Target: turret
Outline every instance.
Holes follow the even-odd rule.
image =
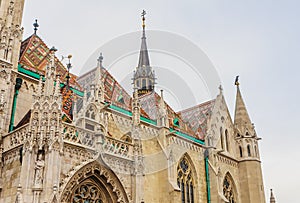
[[[150,62],[148,52],[146,41],[145,26],[145,16],[146,12],[144,10],[142,13],[142,25],[143,29],[142,34],[141,48],[140,50],[138,66],[137,66],[135,71],[134,72],[133,82],[135,87],[138,89],[138,94],[141,95],[154,91],[155,80],[155,76],[154,71],[153,72],[151,65],[150,67]]]
[[[265,203],[264,188],[263,184],[262,175],[261,164],[258,149],[258,141],[259,139],[256,134],[253,124],[252,124],[244,101],[241,94],[239,80],[238,82],[238,75],[236,78],[235,84],[237,88],[236,98],[235,115],[234,120],[235,134],[235,138],[237,145],[237,151],[239,162],[239,169],[240,191],[241,199],[246,202],[250,202]]]

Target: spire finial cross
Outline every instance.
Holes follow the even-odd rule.
[[[144,9],[141,14],[143,23],[142,24],[143,30],[145,27],[145,18],[146,12]]]
[[[36,33],[38,29],[39,25],[37,19],[35,19],[35,23],[33,23],[34,29],[34,33],[36,36]]]

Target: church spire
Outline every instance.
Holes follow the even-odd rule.
[[[146,42],[145,23],[145,17],[146,13],[143,9],[142,15],[141,13],[142,19],[142,31],[141,46],[139,56],[139,60],[138,65],[135,72],[134,73],[133,84],[134,82],[134,87],[136,87],[138,91],[138,95],[147,94],[145,93],[152,92],[154,89],[155,79],[155,75],[150,64],[149,56]]]
[[[270,203],[276,203],[275,199],[272,188],[271,190],[270,199]]]
[[[250,118],[248,113],[243,99],[240,91],[238,77],[240,76],[237,76],[236,79],[235,84],[237,87],[236,101],[235,110],[234,124],[240,126],[240,125],[245,126],[252,126]]]
[[[146,13],[144,9],[141,15],[142,15],[142,29],[143,27],[142,35],[141,50],[140,48],[139,62],[138,67],[149,66],[150,66],[149,56],[148,53],[146,41],[145,26],[145,17]]]

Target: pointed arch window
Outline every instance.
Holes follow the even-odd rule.
[[[177,168],[177,182],[179,189],[180,187],[181,195],[181,202],[184,203],[194,203],[194,191],[193,176],[190,163],[188,161],[186,158],[182,158],[184,159],[181,159]]]
[[[226,150],[229,151],[229,142],[228,135],[228,131],[226,128],[225,133],[225,138],[226,146]]]
[[[239,148],[240,157],[243,157],[243,153],[242,148],[240,145]]]
[[[251,152],[250,145],[247,145],[247,150],[249,158],[251,156]]]
[[[142,79],[142,89],[146,89],[146,79]]]
[[[232,178],[227,174],[224,179],[223,184],[223,195],[225,196],[229,203],[236,203],[236,197],[234,185]]]
[[[224,143],[223,130],[221,126],[220,130],[220,134],[221,144],[221,148],[224,149]]]
[[[83,203],[95,202],[96,203],[101,203],[105,202],[103,200],[104,198],[101,190],[97,185],[90,183],[86,183],[81,185],[76,189],[72,198],[72,203],[82,202]]]
[[[95,111],[96,111],[93,106],[90,106],[88,110],[86,112],[85,116],[92,119],[95,119]]]

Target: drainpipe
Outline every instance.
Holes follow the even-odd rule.
[[[209,158],[209,153],[208,149],[205,149],[204,155],[205,163],[205,169],[206,179],[207,195],[207,203],[211,203],[211,198],[210,185],[209,170],[209,165],[208,160],[209,160],[208,156]]]
[[[18,94],[22,84],[22,78],[16,78],[15,91],[13,99],[13,101],[11,115],[10,123],[9,128],[9,132],[10,132],[14,130],[14,121],[16,109],[17,101]]]

